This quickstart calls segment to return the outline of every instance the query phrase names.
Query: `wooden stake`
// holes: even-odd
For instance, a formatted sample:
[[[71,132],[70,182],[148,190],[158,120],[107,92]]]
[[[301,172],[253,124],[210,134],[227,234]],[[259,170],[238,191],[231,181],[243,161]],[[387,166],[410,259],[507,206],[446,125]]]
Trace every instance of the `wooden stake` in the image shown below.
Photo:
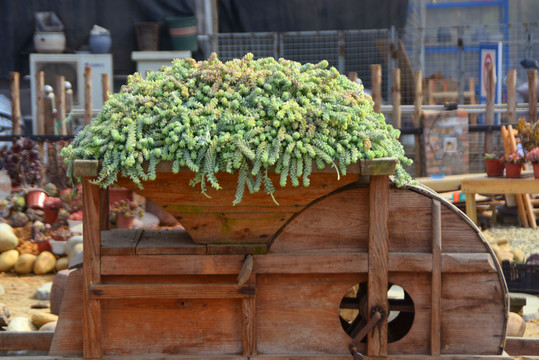
[[[485,125],[494,125],[494,107],[495,95],[496,81],[497,81],[493,65],[488,63],[487,68],[487,87],[486,104]],[[493,132],[485,132],[485,153],[491,153],[494,151],[493,138]]]
[[[431,105],[435,104],[434,98],[435,86],[435,80],[431,78],[427,80],[428,95],[427,102],[430,106]]]
[[[533,124],[537,121],[537,70],[528,70],[528,94],[529,115],[528,121]]]
[[[516,124],[516,107],[517,103],[516,98],[516,69],[509,69],[507,72],[507,80],[506,84],[507,90],[507,124]]]
[[[432,261],[432,274],[431,287],[432,293],[431,324],[431,355],[440,355],[441,351],[441,308],[442,286],[441,282],[442,262],[441,251],[442,247],[441,204],[438,200],[433,200],[432,224],[433,238]]]
[[[473,77],[470,77],[468,81],[469,85],[469,92],[470,94],[469,99],[469,103],[472,104],[476,104],[475,91],[475,81]],[[477,114],[470,114],[469,116],[470,120],[470,124],[476,125],[477,123]]]
[[[421,127],[422,108],[423,98],[423,92],[422,71],[416,71],[415,76],[415,88],[414,111],[414,126],[418,128]],[[419,177],[422,175],[421,157],[422,150],[421,141],[421,134],[414,134],[414,140],[415,166],[416,176]]]
[[[101,77],[102,93],[103,105],[108,99],[109,95],[111,92],[110,83],[109,74],[105,73],[103,73]]]
[[[67,135],[67,128],[65,123],[66,115],[66,107],[65,84],[65,77],[59,74],[56,78],[56,105],[57,113],[56,122],[58,129],[59,135]]]
[[[401,78],[400,69],[396,68],[392,70],[392,79],[393,83],[392,87],[393,117],[393,127],[400,129],[401,127],[401,107],[400,109],[401,101]]]
[[[43,71],[39,71],[36,75],[36,88],[35,90],[37,95],[36,100],[36,129],[37,135],[44,135],[44,95],[43,91],[45,80],[45,75]]]
[[[371,70],[371,88],[372,96],[374,103],[374,110],[377,114],[381,112],[381,108],[382,100],[381,93],[382,73],[382,69],[380,64],[374,64],[370,66]]]
[[[12,124],[12,135],[21,135],[21,118],[20,95],[20,74],[17,72],[10,72],[10,76],[11,90],[10,89],[11,97],[11,102]]]
[[[54,110],[55,102],[53,90],[51,86],[47,85],[44,88],[44,135],[56,135],[55,129],[55,125]]]
[[[73,92],[71,83],[67,80],[65,83],[65,102],[66,114],[70,114],[72,110],[73,106],[72,107],[73,101]],[[67,130],[68,134],[73,134],[73,120],[71,119],[67,125]]]
[[[367,351],[369,356],[378,356],[382,357],[387,356],[387,318],[389,311],[387,294],[388,286],[388,258],[389,244],[388,237],[389,197],[389,178],[386,174],[381,176],[370,176],[369,203],[370,210],[369,221],[369,234],[368,289],[368,309],[369,315],[375,307],[380,307],[384,312],[384,316],[382,320],[369,334],[367,338]]]
[[[91,121],[93,113],[92,96],[92,70],[90,65],[86,65],[84,74],[85,94],[85,125],[88,125]]]

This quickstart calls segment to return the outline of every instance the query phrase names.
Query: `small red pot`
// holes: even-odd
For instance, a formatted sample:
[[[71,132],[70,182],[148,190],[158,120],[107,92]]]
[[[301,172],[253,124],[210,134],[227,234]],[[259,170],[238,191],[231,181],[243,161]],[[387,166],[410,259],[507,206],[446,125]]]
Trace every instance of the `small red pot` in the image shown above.
[[[116,222],[116,224],[117,228],[122,229],[133,229],[135,217],[133,216],[117,215]]]
[[[522,169],[522,164],[506,163],[505,162],[506,177],[509,178],[520,178]]]
[[[533,163],[532,166],[533,164],[534,177],[535,179],[539,179],[539,163]]]
[[[26,200],[27,206],[28,208],[37,209],[42,209],[46,198],[46,193],[42,190],[30,190],[26,195]]]
[[[504,170],[504,162],[498,159],[483,159],[485,160],[485,164],[486,172],[488,177],[499,177],[503,176]]]
[[[47,223],[52,224],[57,222],[58,217],[59,209],[49,209],[45,208],[43,209],[44,215],[44,222]]]

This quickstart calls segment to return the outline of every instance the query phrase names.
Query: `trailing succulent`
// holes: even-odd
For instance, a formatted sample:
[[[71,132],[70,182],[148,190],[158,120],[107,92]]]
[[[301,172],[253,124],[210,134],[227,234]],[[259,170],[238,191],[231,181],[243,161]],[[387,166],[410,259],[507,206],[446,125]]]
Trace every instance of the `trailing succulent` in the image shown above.
[[[282,59],[265,58],[254,60],[252,54],[222,64],[213,53],[208,60],[197,62],[193,59],[175,60],[171,66],[148,74],[145,80],[137,73],[130,76],[128,82],[119,93],[112,95],[92,122],[78,133],[71,145],[61,152],[69,164],[68,175],[72,174],[73,159],[102,159],[102,167],[96,183],[104,187],[115,182],[119,173],[130,178],[142,188],[142,181],[153,180],[156,176],[156,166],[161,160],[172,161],[174,173],[184,166],[196,174],[190,184],[200,186],[202,193],[206,193],[207,183],[219,190],[218,172],[239,173],[235,204],[240,202],[246,187],[253,193],[262,188],[273,197],[274,185],[268,175],[270,169],[280,175],[280,186],[285,186],[290,178],[292,186],[308,185],[313,163],[319,168],[331,165],[339,172],[345,174],[348,165],[362,159],[370,159],[391,156],[399,160],[395,177],[396,186],[401,186],[411,179],[402,166],[411,164],[398,140],[400,132],[385,122],[383,115],[374,112],[372,99],[363,92],[362,86],[350,81],[333,67],[327,70],[327,60],[316,64],[304,64]]]

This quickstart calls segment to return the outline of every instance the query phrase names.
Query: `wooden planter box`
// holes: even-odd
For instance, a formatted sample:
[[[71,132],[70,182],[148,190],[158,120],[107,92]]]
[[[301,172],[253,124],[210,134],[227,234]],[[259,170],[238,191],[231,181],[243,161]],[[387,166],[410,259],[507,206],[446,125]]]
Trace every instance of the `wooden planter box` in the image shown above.
[[[389,173],[394,171],[395,161],[387,159],[360,164],[338,183],[334,173],[313,174],[310,188],[279,189],[275,194],[282,207],[278,207],[265,195],[247,196],[239,207],[231,207],[236,180],[219,177],[221,184],[226,184],[223,199],[214,192],[210,200],[186,185],[188,176],[181,173],[176,176],[160,173],[158,179],[140,192],[178,217],[188,231],[154,230],[107,230],[107,192],[90,183],[93,172],[84,172],[84,272],[75,271],[68,288],[84,290],[77,294],[73,289],[61,312],[50,355],[83,355],[88,359],[229,359],[300,360],[308,358],[350,360],[350,343],[369,359],[505,359],[510,357],[503,353],[508,309],[507,290],[500,268],[489,246],[479,231],[462,212],[429,190],[416,187],[397,189],[390,184]],[[382,320],[363,338],[352,338],[375,313],[383,313]],[[394,298],[387,293],[391,284],[403,288],[403,296]],[[121,186],[131,187],[127,182],[120,181]]]

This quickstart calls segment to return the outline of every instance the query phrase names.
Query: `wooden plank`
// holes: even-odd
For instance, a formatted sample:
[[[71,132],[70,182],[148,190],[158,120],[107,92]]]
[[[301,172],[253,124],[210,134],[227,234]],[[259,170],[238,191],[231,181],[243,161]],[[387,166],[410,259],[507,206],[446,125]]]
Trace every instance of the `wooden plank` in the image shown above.
[[[505,178],[491,178],[483,177],[481,178],[471,178],[463,179],[461,185],[463,192],[468,193],[497,194],[516,194],[539,193],[539,182],[531,177],[522,177],[517,179]]]
[[[430,177],[421,177],[414,179],[422,185],[426,186],[435,191],[439,193],[459,190],[461,186],[461,182],[463,179],[484,176],[484,173],[474,173],[470,174],[446,175],[440,179],[434,179]]]
[[[527,338],[511,337],[507,337],[505,343],[505,351],[509,354],[513,356],[534,355],[539,355],[539,338]]]
[[[528,121],[534,124],[537,120],[537,70],[533,69],[527,70],[528,80],[528,104],[529,108],[528,117]]]
[[[304,354],[312,355],[319,354],[343,354],[351,358],[348,348],[351,339],[342,328],[337,310],[343,297],[353,285],[367,281],[367,274],[348,274],[290,275],[261,274],[256,276],[256,284],[257,290],[256,301],[257,317],[256,321],[257,347],[259,354],[267,354],[289,356]],[[361,343],[357,345],[360,352],[365,353],[365,344]]]
[[[12,131],[12,135],[21,135],[21,116],[20,93],[20,76],[19,72],[10,72],[10,87],[11,109]]]
[[[355,187],[354,188],[336,192],[314,203],[289,221],[287,225],[278,233],[270,245],[269,253],[314,253],[318,252],[325,253],[330,251],[337,252],[368,252],[368,187]]]
[[[135,255],[134,245],[137,243],[138,235],[142,235],[141,231],[125,229],[114,229],[101,232],[101,256],[126,255]]]
[[[93,113],[92,94],[92,69],[90,65],[86,64],[84,72],[84,100],[85,98],[84,105],[84,122],[86,126],[91,122]]]
[[[456,273],[452,274],[442,273],[442,339],[441,354],[497,354],[502,351],[505,338],[505,330],[507,322],[504,304],[506,295],[503,290],[503,285],[498,274],[490,273],[471,273],[464,276]]]
[[[431,348],[430,350],[432,355],[440,355],[441,339],[441,289],[442,285],[441,281],[442,263],[441,249],[442,247],[441,206],[439,201],[433,199],[432,204],[432,276],[431,289],[432,293],[431,318]]]
[[[393,68],[392,71],[392,102],[393,106],[392,111],[392,125],[396,128],[400,129],[402,125],[401,122],[401,107],[400,109],[401,101],[401,73],[399,68]]]
[[[83,351],[83,318],[84,314],[83,299],[83,269],[76,269],[70,273],[62,301],[57,325],[52,343],[49,351],[49,355],[63,355],[67,356],[82,355]]]
[[[125,357],[131,359],[137,359],[147,357],[157,359],[168,358],[182,358],[196,355],[200,359],[219,357],[230,355],[237,355],[242,353],[242,336],[241,299],[166,299],[149,301],[145,299],[121,299],[112,301],[103,301],[103,326],[102,341],[105,358]]]
[[[3,331],[0,334],[0,350],[49,350],[54,334],[54,332],[44,331],[23,332]]]
[[[97,284],[90,287],[91,298],[100,300],[121,299],[191,299],[228,298],[242,298],[255,295],[255,288],[250,286],[240,286],[236,284],[149,284],[142,285],[138,284]]]
[[[453,207],[451,205],[442,203],[442,229],[442,253],[458,253],[462,254],[471,253],[483,253],[487,252],[486,245],[480,237],[475,227],[472,227],[465,217]]]
[[[100,230],[103,208],[101,202],[105,192],[96,185],[92,184],[89,178],[83,178],[83,223],[86,224],[83,228],[84,246],[83,258],[84,284],[84,312],[84,325],[83,340],[84,358],[101,358],[101,347],[99,346],[101,337],[101,307],[99,301],[92,298],[90,291],[92,285],[100,283],[101,277],[100,273],[101,257]]]
[[[242,299],[242,318],[243,352],[243,356],[253,356],[257,355],[256,340],[256,296],[251,296]],[[253,285],[256,289],[256,276],[252,275],[250,279],[249,283]]]
[[[389,203],[389,176],[372,176],[370,179],[369,192],[370,196],[369,201],[370,212],[369,217],[369,260],[368,283],[368,312],[372,311],[376,307],[381,307],[385,318],[389,313],[387,294],[388,278],[388,252],[389,248],[388,233]],[[371,356],[387,356],[387,322],[382,320],[369,334],[367,341],[367,353]]]
[[[370,64],[371,76],[371,86],[372,98],[374,102],[373,110],[377,113],[381,113],[382,96],[382,92],[381,88],[382,82],[382,68],[380,64]]]
[[[97,176],[99,172],[99,161],[95,160],[91,160],[75,159],[74,162],[73,175],[77,177],[82,177],[86,176],[90,177]]]
[[[365,176],[382,175],[393,175],[396,169],[397,159],[388,157],[386,158],[381,158],[366,160],[367,159],[360,160],[360,174]]]
[[[238,274],[243,264],[244,255],[169,255],[165,256],[143,255],[136,255],[134,256],[103,256],[101,260],[101,271],[102,275],[163,275],[167,274],[172,275],[184,275],[195,274],[201,275],[220,274]]]
[[[136,255],[159,255],[182,254],[194,254],[199,255],[206,254],[206,246],[204,245],[194,243],[189,234],[184,230],[145,230],[136,247]]]
[[[267,244],[207,244],[207,253],[213,255],[232,255],[245,254],[243,255],[252,254],[263,254],[267,253],[268,249]]]
[[[502,355],[442,355],[438,356],[426,355],[389,355],[383,358],[389,360],[513,360],[512,356]],[[332,355],[329,354],[325,355],[310,355],[306,356],[296,355],[294,356],[290,355],[286,356],[262,355],[257,356],[257,359],[264,360],[350,360],[351,355]],[[363,355],[363,360],[382,360],[382,358],[373,356]]]

